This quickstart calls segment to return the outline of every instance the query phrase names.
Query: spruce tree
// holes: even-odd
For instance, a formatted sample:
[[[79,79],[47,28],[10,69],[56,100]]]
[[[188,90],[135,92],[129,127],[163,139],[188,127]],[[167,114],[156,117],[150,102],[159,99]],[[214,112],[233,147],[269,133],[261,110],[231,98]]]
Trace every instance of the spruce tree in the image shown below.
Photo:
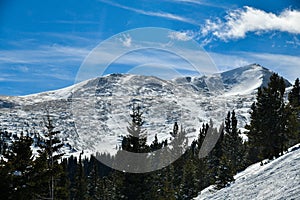
[[[288,96],[288,99],[290,103],[293,108],[299,108],[300,106],[300,83],[299,78],[297,78],[294,83],[293,87]]]
[[[220,189],[226,186],[231,182],[234,181],[233,175],[234,175],[232,171],[231,166],[227,157],[224,151],[224,125],[222,124],[219,131],[221,133],[213,133],[220,135],[216,144],[213,149],[209,154],[208,158],[208,165],[209,171],[208,171],[211,183],[214,184],[216,189]]]
[[[285,83],[282,77],[279,77],[278,74],[274,74],[270,77],[270,81],[267,87],[262,88],[258,88],[257,101],[252,105],[251,120],[251,124],[245,127],[250,131],[246,134],[248,135],[249,157],[251,163],[256,162],[261,159],[277,157],[282,153],[282,151],[286,145],[286,140],[282,140],[282,138],[286,137],[287,132],[290,132],[288,125],[288,119],[285,118],[285,113],[286,111],[284,101]]]
[[[63,159],[60,164],[61,168],[62,168],[62,172],[59,179],[57,179],[57,183],[56,183],[58,187],[57,188],[55,192],[55,198],[58,199],[64,200],[65,199],[69,199],[70,197],[70,182],[68,174],[68,169],[67,160],[65,159]]]
[[[229,164],[233,174],[235,174],[239,171],[243,169],[245,165],[245,161],[244,156],[245,152],[244,151],[244,147],[242,139],[240,136],[240,132],[237,127],[238,122],[234,111],[232,111],[232,113],[228,112],[228,114],[225,120],[225,131],[223,149],[224,149],[224,153]]]
[[[11,135],[13,134],[6,132],[8,131],[4,131],[0,130],[0,157],[3,156],[5,156],[9,149],[9,143],[11,143]]]
[[[147,138],[145,130],[141,130],[144,123],[142,115],[141,106],[134,104],[132,108],[132,112],[130,115],[132,119],[127,128],[128,135],[123,137],[122,144],[122,150],[123,150],[135,153],[145,153],[150,152],[150,148],[147,144]],[[146,192],[146,187],[143,181],[146,177],[146,175],[137,173],[138,174],[123,172],[124,178],[120,178],[124,180],[123,189],[121,189],[125,199],[141,199],[145,190]],[[122,151],[119,151],[116,156],[117,159],[122,159]],[[140,163],[145,161],[136,161]],[[135,165],[131,167],[136,167]],[[146,161],[146,156],[145,159]]]
[[[4,164],[6,169],[4,171],[8,172],[7,176],[9,183],[9,190],[7,191],[10,199],[30,199],[34,198],[33,186],[32,184],[34,172],[33,167],[33,156],[31,148],[33,141],[28,135],[24,137],[21,133],[21,137],[13,142],[11,150],[7,155],[7,163]]]
[[[142,127],[144,123],[142,116],[141,108],[140,105],[136,105],[134,104],[132,108],[132,112],[130,115],[132,119],[132,120],[127,128],[127,130],[129,134],[128,135],[123,137],[122,144],[122,149],[130,152],[139,153],[145,153],[149,151],[149,146],[146,144],[147,140],[146,134],[144,130],[142,130]]]
[[[88,195],[87,192],[87,182],[83,164],[82,159],[83,152],[81,152],[79,158],[77,166],[77,170],[75,176],[75,190],[74,194],[75,199],[86,199]]]
[[[182,172],[182,178],[180,186],[180,193],[181,199],[185,199],[187,200],[191,199],[196,196],[198,192],[197,189],[197,177],[195,160],[194,158],[196,157],[193,152],[192,149],[188,149],[183,156],[185,161]]]
[[[92,167],[92,168],[87,178],[87,194],[90,199],[99,199],[98,192],[100,190],[99,185],[99,175],[98,171],[97,162],[96,158],[93,156],[91,156],[90,160],[90,164]],[[101,192],[103,192],[102,190]]]
[[[196,172],[198,192],[205,188],[211,184],[209,174],[208,160],[207,156],[205,157],[200,158],[197,156],[193,159],[196,159]],[[204,122],[201,129],[200,127],[200,129],[197,141],[197,150],[195,155],[199,155],[199,152],[202,146],[203,142],[205,138],[208,133],[209,128],[210,128],[208,123],[204,124]]]
[[[289,103],[290,107],[287,108],[287,113],[292,112],[293,112],[295,117],[296,117],[296,122],[294,118],[290,119],[290,123],[293,123],[296,130],[294,131],[296,132],[295,139],[290,145],[293,145],[300,142],[300,83],[299,78],[297,78],[294,83],[293,87],[288,96]]]
[[[58,137],[59,131],[56,131],[53,122],[48,112],[44,121],[46,129],[46,131],[44,134],[44,139],[41,140],[39,144],[39,148],[38,152],[39,154],[37,159],[36,166],[39,172],[39,176],[37,182],[41,183],[43,187],[40,188],[40,192],[41,198],[48,198],[53,199],[55,198],[55,194],[62,190],[64,186],[57,185],[60,181],[61,177],[65,177],[64,174],[65,172],[62,165],[59,164],[60,161],[64,153],[61,153],[61,149],[64,145]]]

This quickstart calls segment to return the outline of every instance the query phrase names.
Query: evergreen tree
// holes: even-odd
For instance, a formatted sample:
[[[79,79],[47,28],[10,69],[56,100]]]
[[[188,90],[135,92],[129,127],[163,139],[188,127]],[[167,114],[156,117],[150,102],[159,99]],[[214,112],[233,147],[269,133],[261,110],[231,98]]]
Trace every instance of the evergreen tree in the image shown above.
[[[65,185],[58,185],[62,178],[60,177],[66,177],[64,174],[65,172],[62,165],[58,164],[64,154],[60,152],[63,145],[58,137],[59,131],[56,131],[52,121],[50,117],[49,113],[48,113],[45,120],[46,131],[44,134],[44,139],[42,139],[38,145],[40,149],[38,150],[39,156],[36,162],[36,167],[39,174],[36,182],[41,184],[40,193],[39,192],[40,198],[48,198],[53,199],[57,196],[54,195],[57,194],[64,190]]]
[[[294,141],[289,145],[293,145],[300,142],[300,85],[299,78],[297,78],[293,87],[288,96],[289,104],[291,106],[288,106],[287,111],[287,113],[292,112],[293,112],[295,117],[296,117],[297,122],[296,123],[295,118],[290,119],[289,121],[294,124],[296,130],[294,131],[298,133],[295,137],[295,141]],[[291,114],[288,116],[292,116]]]
[[[293,87],[288,96],[288,99],[290,103],[293,108],[299,108],[300,106],[300,83],[299,78],[297,78],[294,83]]]
[[[156,195],[151,199],[165,200],[163,199],[175,200],[178,192],[176,192],[174,181],[175,173],[173,164],[172,164],[167,167],[161,170],[160,171],[160,175],[157,176],[157,178],[160,178],[159,183],[157,186],[155,183],[150,184],[152,185],[152,187],[156,188]]]
[[[211,183],[216,185],[216,189],[219,189],[224,187],[228,185],[230,181],[231,182],[234,181],[233,175],[234,175],[232,171],[233,171],[224,151],[224,125],[222,124],[220,128],[219,133],[216,135],[221,135],[218,139],[216,144],[213,149],[209,154],[208,158],[208,165],[209,171],[208,171]]]
[[[198,192],[197,189],[197,177],[195,160],[196,154],[195,156],[192,149],[190,149],[186,151],[187,152],[183,155],[184,157],[185,163],[183,167],[182,180],[181,184],[180,185],[180,193],[181,199],[185,199],[187,200],[191,199],[196,196]]]
[[[90,199],[99,199],[98,192],[100,190],[99,185],[99,175],[98,171],[97,162],[96,158],[93,156],[91,156],[89,164],[90,163],[92,165],[92,169],[87,178],[87,193]]]
[[[60,177],[57,181],[56,185],[58,186],[55,192],[55,198],[58,199],[64,200],[65,199],[69,199],[70,197],[70,181],[68,175],[68,170],[67,159],[63,159],[60,164],[61,167],[63,172],[62,172]]]
[[[21,137],[13,142],[11,149],[7,155],[7,162],[2,164],[5,165],[3,169],[6,174],[5,179],[9,182],[9,186],[8,191],[5,192],[9,194],[9,199],[31,199],[34,197],[32,181],[33,181],[33,157],[31,147],[33,140],[28,135],[24,137],[21,133]]]
[[[150,152],[150,148],[147,144],[147,138],[144,130],[141,129],[144,123],[143,119],[140,105],[136,105],[134,104],[132,108],[132,112],[130,115],[132,119],[127,128],[129,134],[123,137],[122,144],[122,150],[137,153],[145,153]],[[141,199],[146,186],[144,185],[143,180],[147,178],[145,174],[136,174],[124,172],[126,173],[123,173],[124,177],[124,184],[122,189],[122,193],[125,199]],[[117,153],[116,158],[122,157],[122,151]],[[144,161],[136,161],[140,163]],[[146,156],[145,159],[146,161]]]
[[[0,130],[0,156],[5,156],[8,151],[9,147],[9,143],[11,143],[11,133],[9,133],[6,131],[4,131]]]
[[[84,169],[84,166],[82,162],[82,158],[83,152],[81,152],[79,158],[77,166],[77,171],[75,175],[75,187],[74,198],[79,200],[86,199],[87,197],[87,182]]]
[[[279,77],[278,74],[274,74],[270,77],[270,81],[268,87],[260,88],[258,89],[257,98],[257,102],[252,105],[251,120],[251,124],[245,127],[250,131],[246,134],[248,135],[249,157],[251,163],[256,162],[261,159],[277,157],[283,153],[284,148],[282,148],[286,146],[286,140],[282,139],[287,137],[286,134],[291,132],[288,126],[288,119],[285,118],[286,114],[285,113],[286,111],[283,97],[285,90],[285,83],[282,77]]]
[[[209,124],[208,123],[204,124],[203,122],[202,129],[201,127],[199,133],[198,138],[198,142],[197,140],[198,148],[200,149],[207,134],[209,128]]]
[[[240,132],[237,127],[238,122],[234,111],[232,111],[232,113],[228,112],[228,114],[225,120],[225,129],[224,142],[223,147],[225,156],[229,164],[232,171],[232,174],[236,174],[238,171],[242,170],[245,166],[245,161],[244,157],[245,153],[243,142],[241,137],[240,136]]]
[[[12,167],[10,163],[7,163],[1,156],[0,161],[0,190],[1,198],[4,199],[9,199],[11,194],[11,189],[12,189],[11,185],[12,181],[11,170]]]
[[[122,144],[122,149],[128,151],[136,153],[144,153],[148,151],[149,151],[149,146],[145,143],[147,142],[147,138],[144,130],[142,130],[142,125],[143,127],[144,122],[142,118],[142,114],[140,105],[136,105],[134,104],[132,109],[132,113],[130,115],[132,119],[132,120],[127,128],[129,135],[123,137]]]
[[[198,158],[200,157],[198,156],[197,156],[193,158],[197,161],[195,162],[196,166],[196,175],[197,179],[196,179],[198,191],[200,191],[205,188],[211,184],[211,179],[208,172],[209,172],[208,161],[207,157]],[[197,147],[195,155],[199,155],[199,152],[201,148],[205,138],[207,136],[209,129],[210,128],[208,123],[204,124],[204,122],[201,129],[200,127],[200,129],[197,141]]]
[[[163,147],[164,143],[163,142],[159,142],[157,137],[157,133],[155,136],[155,138],[151,145],[150,144],[150,149],[151,151],[155,151],[161,149]]]
[[[234,181],[234,177],[233,170],[232,170],[230,161],[227,159],[225,155],[222,155],[220,159],[219,157],[219,165],[217,168],[217,174],[215,183],[216,187],[214,188],[219,189],[226,187],[230,184],[230,182]]]

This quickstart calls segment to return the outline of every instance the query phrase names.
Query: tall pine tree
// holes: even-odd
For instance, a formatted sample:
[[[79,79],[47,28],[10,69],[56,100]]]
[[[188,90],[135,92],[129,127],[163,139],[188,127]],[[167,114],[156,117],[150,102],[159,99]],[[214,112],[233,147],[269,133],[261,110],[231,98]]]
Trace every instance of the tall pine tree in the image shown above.
[[[224,143],[223,147],[225,156],[229,163],[233,174],[235,174],[239,171],[243,169],[245,165],[245,161],[244,156],[245,152],[243,142],[241,137],[240,136],[240,132],[237,127],[238,122],[234,111],[232,111],[232,113],[228,112],[228,114],[225,120],[225,128]]]
[[[295,126],[296,128],[296,132],[298,133],[296,136],[295,140],[291,145],[295,144],[300,142],[300,83],[299,78],[297,78],[294,83],[293,87],[288,96],[288,98],[290,106],[290,110],[288,110],[288,112],[292,112],[295,114],[297,122],[293,122],[297,124]],[[293,119],[292,119],[289,121],[293,121]]]
[[[300,106],[300,82],[298,77],[295,81],[295,82],[292,89],[289,94],[288,97],[290,103],[293,108],[299,108]]]
[[[245,127],[250,131],[246,134],[248,135],[249,159],[251,163],[257,162],[259,160],[267,158],[271,159],[274,157],[278,157],[286,149],[287,143],[286,139],[292,131],[289,122],[287,117],[286,119],[286,107],[284,103],[285,83],[282,77],[279,77],[279,75],[274,73],[271,77],[267,87],[259,88],[258,87],[257,100],[252,106],[251,119],[251,124]]]
[[[144,130],[141,129],[144,123],[142,116],[141,106],[134,104],[132,108],[132,112],[130,115],[132,120],[127,128],[128,135],[123,137],[122,144],[122,150],[123,150],[135,153],[146,153],[150,151],[150,147],[147,144],[147,137]],[[119,178],[124,181],[121,189],[124,199],[141,199],[143,195],[143,192],[147,191],[144,183],[143,185],[143,180],[146,179],[146,175],[138,173],[137,174],[125,172],[118,175],[123,176]],[[117,159],[122,157],[122,151],[119,151],[116,156]],[[136,162],[140,163],[143,161],[138,161]],[[136,166],[131,166],[134,167]]]
[[[41,184],[40,191],[40,198],[49,198],[51,199],[58,198],[58,194],[63,195],[61,190],[65,190],[65,185],[58,185],[63,182],[59,179],[66,176],[64,174],[65,172],[62,165],[59,164],[60,161],[64,153],[61,153],[61,149],[63,146],[63,144],[58,137],[59,131],[56,131],[49,113],[48,112],[44,121],[46,128],[44,135],[44,139],[42,139],[38,145],[40,149],[38,150],[39,156],[36,163],[36,167],[39,172],[39,176],[37,182]]]
[[[9,188],[9,190],[5,192],[9,194],[9,199],[30,199],[34,198],[34,190],[32,182],[34,173],[33,166],[33,156],[31,148],[33,141],[28,135],[24,137],[22,133],[20,138],[13,142],[12,147],[10,152],[7,156],[7,163],[4,164],[8,168]],[[3,170],[6,171],[8,170]]]

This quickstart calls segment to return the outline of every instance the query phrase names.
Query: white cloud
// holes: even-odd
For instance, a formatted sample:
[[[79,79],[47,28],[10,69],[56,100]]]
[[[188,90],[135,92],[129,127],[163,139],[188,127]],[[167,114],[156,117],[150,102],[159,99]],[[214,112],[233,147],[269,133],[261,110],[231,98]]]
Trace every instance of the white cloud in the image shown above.
[[[84,58],[90,51],[90,50],[84,48],[76,47],[63,46],[55,44],[51,46],[40,46],[35,49],[27,50],[14,50],[16,49],[8,50],[0,50],[1,57],[0,58],[0,64],[39,64],[43,65],[51,63],[56,63],[61,62],[65,63],[76,62],[81,62]]]
[[[158,11],[160,12],[148,11],[131,7],[123,5],[113,2],[105,0],[98,0],[104,3],[110,4],[110,5],[121,8],[127,10],[135,12],[141,14],[151,16],[164,18],[172,20],[180,21],[192,24],[199,24],[194,21],[195,20],[190,19],[177,15],[170,13],[164,12]]]
[[[286,41],[286,43],[295,47],[296,47],[300,46],[300,40],[296,37],[294,35],[293,40]]]
[[[25,73],[29,72],[29,68],[28,67],[23,65],[20,65],[12,68],[14,68],[14,70],[19,71],[23,73]]]
[[[250,64],[254,62],[250,60],[246,57],[243,57],[243,55],[236,54],[236,55],[232,53],[230,55],[210,52],[209,54],[212,58],[214,62],[218,68],[220,72],[229,70],[235,68],[242,67]]]
[[[0,50],[0,77],[2,81],[19,82],[29,82],[35,80],[42,80],[46,77],[51,77],[59,80],[70,81],[74,81],[74,71],[78,69],[84,58],[90,52],[87,49],[78,47],[72,47],[56,45],[51,46],[40,46],[35,49],[25,50],[14,50],[16,49],[8,50]],[[4,73],[8,75],[2,74]]]
[[[123,46],[128,47],[132,46],[131,45],[132,39],[130,35],[128,34],[122,34],[122,37],[120,38],[119,39]]]
[[[224,21],[218,18],[214,20],[206,20],[206,24],[202,28],[201,32],[203,36],[212,35],[223,40],[233,39],[244,38],[248,32],[262,33],[269,31],[275,31],[288,32],[294,34],[300,34],[300,11],[287,9],[283,11],[277,15],[273,13],[269,13],[252,7],[245,6],[243,9],[239,9],[231,11],[226,15]]]
[[[164,0],[167,1],[174,3],[181,3],[190,4],[194,6],[197,5],[202,6],[215,7],[220,8],[224,8],[224,9],[228,8],[228,5],[225,5],[226,2],[222,2],[221,4],[221,2],[215,3],[209,1],[197,0]]]
[[[169,33],[168,37],[172,39],[172,40],[187,41],[193,39],[193,33],[189,31],[185,32],[183,32],[173,31]]]

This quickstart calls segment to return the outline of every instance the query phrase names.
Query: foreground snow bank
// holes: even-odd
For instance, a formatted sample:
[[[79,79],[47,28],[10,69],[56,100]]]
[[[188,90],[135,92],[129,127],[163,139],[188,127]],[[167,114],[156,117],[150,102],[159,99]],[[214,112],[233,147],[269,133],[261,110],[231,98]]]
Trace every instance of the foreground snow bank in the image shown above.
[[[299,144],[289,150],[294,149],[297,150],[291,151],[277,159],[272,161],[264,166],[260,166],[260,163],[257,163],[249,167],[244,171],[240,173],[235,176],[236,181],[228,187],[218,191],[214,190],[213,185],[203,190],[199,196],[194,200],[211,199],[243,199],[247,199],[251,200],[256,199],[300,199],[300,144]]]

